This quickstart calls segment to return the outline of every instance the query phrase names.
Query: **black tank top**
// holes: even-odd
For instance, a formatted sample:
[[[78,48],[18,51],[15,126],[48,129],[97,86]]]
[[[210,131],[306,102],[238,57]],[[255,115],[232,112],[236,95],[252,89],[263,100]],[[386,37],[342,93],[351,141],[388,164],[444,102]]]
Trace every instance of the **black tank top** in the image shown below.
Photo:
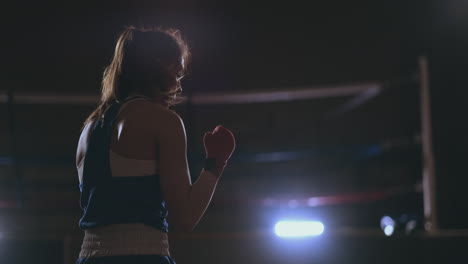
[[[94,123],[90,131],[87,148],[84,160],[82,181],[79,186],[81,194],[80,199],[80,205],[83,211],[83,214],[79,222],[80,229],[85,229],[113,224],[134,223],[142,223],[167,232],[168,226],[166,219],[168,213],[166,205],[161,193],[159,175],[118,177],[112,177],[110,168],[109,155],[112,132],[114,123],[120,108],[124,102],[112,104],[106,111],[103,118]],[[145,97],[139,96],[125,100],[127,102],[133,99]]]

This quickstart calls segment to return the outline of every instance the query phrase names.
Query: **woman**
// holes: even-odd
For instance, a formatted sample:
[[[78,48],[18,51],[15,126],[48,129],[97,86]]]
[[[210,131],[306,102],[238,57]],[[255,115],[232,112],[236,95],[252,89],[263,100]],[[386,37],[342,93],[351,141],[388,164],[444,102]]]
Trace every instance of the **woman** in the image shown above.
[[[196,183],[191,184],[186,155],[186,137],[183,122],[169,107],[181,101],[178,96],[181,92],[180,81],[186,69],[189,56],[187,45],[176,30],[153,29],[149,30],[130,27],[123,31],[118,40],[112,62],[104,72],[101,103],[86,121],[77,148],[77,166],[80,183],[82,216],[79,223],[85,234],[77,264],[133,263],[174,263],[170,256],[167,233],[169,224],[175,229],[189,231],[195,227],[206,210],[222,172],[235,147],[234,135],[227,129],[219,125],[211,132],[207,132],[203,138],[206,152],[206,163]]]

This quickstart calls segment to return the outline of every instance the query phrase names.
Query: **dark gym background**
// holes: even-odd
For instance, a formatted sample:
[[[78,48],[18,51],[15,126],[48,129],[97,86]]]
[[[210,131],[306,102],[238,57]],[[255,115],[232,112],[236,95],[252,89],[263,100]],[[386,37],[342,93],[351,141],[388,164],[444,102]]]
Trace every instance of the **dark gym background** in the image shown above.
[[[468,4],[463,0],[402,1],[335,1],[221,1],[215,2],[173,1],[13,2],[2,3],[1,14],[0,161],[0,263],[73,263],[78,254],[82,236],[77,224],[80,216],[78,181],[74,163],[74,154],[82,123],[96,103],[38,103],[32,99],[27,103],[24,96],[98,96],[103,69],[112,58],[116,37],[125,25],[160,25],[180,29],[191,47],[193,58],[190,75],[181,83],[190,101],[176,108],[186,124],[192,177],[196,180],[204,155],[201,139],[204,132],[221,123],[236,134],[238,146],[203,220],[193,233],[170,233],[171,252],[177,263],[456,263],[468,262],[468,220],[466,159],[468,155],[466,107],[467,103]],[[437,232],[425,232],[423,225],[423,205],[421,129],[420,59],[423,55],[428,61],[433,143],[436,173]],[[351,108],[345,108],[352,99],[351,95],[286,101],[241,103],[197,104],[190,100],[198,96],[216,93],[234,94],[276,91],[293,91],[304,88],[330,89],[370,83],[382,85],[378,94]],[[288,240],[276,238],[272,228],[276,220],[295,216],[307,216],[320,219],[325,225],[325,234],[310,239]],[[417,228],[408,236],[400,228],[389,238],[380,229],[380,218],[385,215],[417,218]],[[305,197],[315,197],[319,202],[313,206],[299,206],[295,203]]]

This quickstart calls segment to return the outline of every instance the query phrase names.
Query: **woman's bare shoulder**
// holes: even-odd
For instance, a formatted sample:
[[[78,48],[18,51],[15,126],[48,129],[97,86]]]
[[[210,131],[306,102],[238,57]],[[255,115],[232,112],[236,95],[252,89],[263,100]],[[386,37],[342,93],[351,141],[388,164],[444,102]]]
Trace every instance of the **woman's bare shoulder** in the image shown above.
[[[151,101],[145,100],[141,100],[138,104],[138,109],[135,113],[147,124],[155,124],[155,128],[160,128],[164,127],[172,129],[177,129],[183,126],[183,122],[179,115],[174,111],[160,104]],[[161,126],[162,123],[165,126]]]

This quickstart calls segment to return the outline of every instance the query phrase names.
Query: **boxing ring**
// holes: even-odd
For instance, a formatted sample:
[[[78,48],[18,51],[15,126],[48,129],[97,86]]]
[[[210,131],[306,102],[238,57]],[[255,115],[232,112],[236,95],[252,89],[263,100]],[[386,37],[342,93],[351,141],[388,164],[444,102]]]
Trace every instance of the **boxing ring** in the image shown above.
[[[12,167],[15,175],[17,195],[15,199],[0,199],[0,208],[4,209],[21,208],[30,208],[36,210],[67,207],[77,197],[72,196],[59,201],[55,201],[53,207],[49,201],[54,200],[55,196],[51,195],[35,201],[25,199],[22,187],[22,164],[59,164],[59,166],[74,166],[72,157],[37,157],[20,155],[16,148],[17,140],[16,135],[17,131],[15,113],[17,105],[40,105],[95,106],[99,101],[99,95],[67,94],[59,94],[19,93],[11,90],[7,92],[0,92],[0,103],[4,104],[7,111],[8,121],[8,139],[10,155],[0,156],[0,166],[7,166]],[[391,82],[364,82],[352,84],[305,87],[299,87],[284,89],[238,92],[223,92],[196,94],[189,94],[182,107],[189,109],[197,106],[216,105],[257,104],[265,103],[302,101],[328,98],[349,98],[329,112],[323,113],[323,117],[333,117],[357,108],[373,99],[387,89],[391,89],[395,85]],[[422,166],[421,187],[424,203],[424,228],[429,233],[440,233],[437,225],[436,186],[436,172],[432,142],[430,93],[427,57],[420,57],[416,74],[404,80],[419,88],[420,112],[420,122],[421,128],[420,135],[410,142],[401,143],[421,145]],[[372,190],[365,192],[346,193],[285,199],[270,197],[266,197],[259,199],[219,199],[214,202],[219,205],[240,204],[248,204],[260,207],[317,207],[333,205],[341,205],[384,200],[396,195],[418,191],[418,186],[406,186],[405,188]],[[248,162],[257,163],[265,163],[309,158],[319,155],[317,151],[306,149],[306,150],[247,153],[238,156],[232,161],[240,163]],[[373,153],[381,151],[388,145],[398,145],[398,142],[383,142],[383,144],[367,146],[366,153]],[[65,244],[70,243],[70,236],[64,239]],[[249,236],[245,234],[231,234],[230,236]],[[342,229],[341,232],[350,233],[350,229]],[[70,253],[65,253],[65,259],[70,258]]]
[[[339,107],[328,113],[324,113],[324,116],[333,116],[356,108],[377,96],[385,89],[389,89],[390,85],[385,82],[366,82],[357,84],[314,87],[299,87],[280,90],[270,90],[239,92],[225,92],[198,94],[190,94],[185,104],[193,106],[204,105],[249,104],[256,104],[278,102],[292,102],[298,100],[308,100],[339,97],[352,97]],[[424,209],[426,220],[426,230],[431,231],[437,229],[437,222],[436,218],[437,210],[435,201],[436,197],[435,188],[435,169],[432,143],[428,64],[426,57],[420,57],[418,73],[415,82],[419,85],[421,109],[421,138],[423,162],[423,170],[422,183],[424,198]],[[18,156],[15,149],[16,140],[15,135],[16,131],[14,114],[16,105],[26,104],[41,105],[96,105],[99,100],[99,95],[66,94],[68,95],[50,94],[16,93],[12,90],[6,92],[0,92],[0,103],[6,104],[8,113],[8,122],[10,149],[13,155],[0,157],[0,164],[15,166],[16,176],[19,186],[21,183],[21,179]],[[306,151],[259,153],[243,159],[245,160],[253,159],[257,162],[271,162],[302,157],[306,157],[311,154]],[[0,204],[2,208],[15,206],[22,203],[18,201],[7,201],[1,200]],[[62,157],[53,157],[49,160],[67,159]],[[34,162],[35,158],[29,157],[25,161]]]

